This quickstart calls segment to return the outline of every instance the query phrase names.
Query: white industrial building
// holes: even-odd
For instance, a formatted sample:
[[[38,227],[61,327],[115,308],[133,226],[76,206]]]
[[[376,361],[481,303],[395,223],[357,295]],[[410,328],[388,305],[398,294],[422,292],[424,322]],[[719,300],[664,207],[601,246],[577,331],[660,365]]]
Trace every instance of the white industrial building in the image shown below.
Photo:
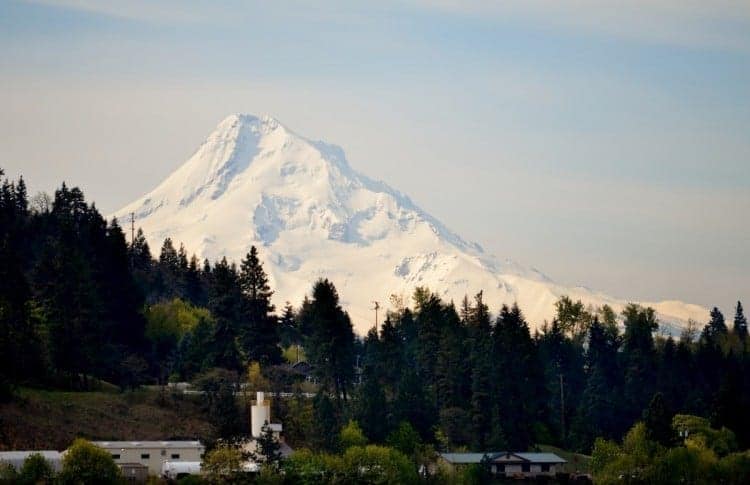
[[[204,445],[199,441],[95,441],[94,444],[108,451],[117,465],[140,464],[147,467],[149,475],[160,476],[165,462],[201,462],[205,451]]]
[[[9,464],[14,467],[17,471],[20,471],[25,460],[30,456],[35,454],[43,456],[47,461],[55,472],[60,472],[62,468],[62,461],[63,453],[52,450],[41,450],[39,451],[10,451],[0,452],[0,463]]]

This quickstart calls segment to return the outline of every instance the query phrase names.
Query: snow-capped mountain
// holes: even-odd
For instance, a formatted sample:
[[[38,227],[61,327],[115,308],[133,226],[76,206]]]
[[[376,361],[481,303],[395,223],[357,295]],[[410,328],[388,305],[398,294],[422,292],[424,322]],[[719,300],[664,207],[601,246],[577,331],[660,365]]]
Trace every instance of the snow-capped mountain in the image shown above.
[[[175,243],[184,243],[188,251],[213,260],[224,256],[239,262],[253,244],[258,246],[275,292],[274,300],[278,307],[286,301],[298,306],[317,278],[326,277],[334,282],[358,332],[363,334],[374,324],[373,300],[385,306],[393,293],[408,301],[415,286],[426,286],[446,299],[458,301],[483,289],[486,302],[496,311],[502,303],[518,303],[533,328],[552,318],[555,301],[563,294],[593,305],[609,304],[618,311],[626,302],[584,288],[560,286],[536,270],[486,254],[479,245],[465,241],[413,203],[406,195],[352,170],[339,147],[303,138],[269,116],[232,115],[221,122],[187,162],[147,195],[115,213],[123,221],[135,212],[136,224],[142,227],[152,248],[158,251],[164,238],[171,237]],[[643,302],[656,308],[663,322],[678,326],[690,318],[705,322],[708,312],[704,307],[673,301],[655,303]]]

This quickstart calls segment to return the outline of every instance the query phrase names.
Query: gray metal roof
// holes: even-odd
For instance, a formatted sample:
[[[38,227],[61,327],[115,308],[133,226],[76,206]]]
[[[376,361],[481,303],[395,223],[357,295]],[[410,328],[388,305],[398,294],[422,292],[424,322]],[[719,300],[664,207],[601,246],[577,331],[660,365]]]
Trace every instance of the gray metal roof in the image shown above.
[[[515,452],[487,452],[485,453],[440,453],[441,457],[450,463],[457,464],[476,464],[481,462],[486,455],[488,460],[494,460],[509,454],[513,457],[518,457],[522,461],[527,461],[533,463],[566,463],[566,460],[553,453],[537,453]]]
[[[54,450],[30,450],[26,451],[6,451],[0,452],[0,460],[13,459],[21,458],[24,459],[29,456],[33,454],[37,454],[41,455],[47,459],[57,459],[61,458],[61,452]]]
[[[486,453],[442,453],[440,454],[442,458],[451,463],[458,464],[467,464],[480,463],[485,456],[488,456],[491,460],[491,458],[500,453],[491,452]]]
[[[511,453],[514,455],[518,456],[527,460],[531,462],[538,463],[566,463],[566,460],[553,453],[527,453]]]
[[[95,441],[94,444],[102,448],[111,449],[122,449],[147,448],[151,449],[156,448],[198,448],[203,449],[204,445],[199,441]]]
[[[13,466],[17,469],[20,469],[26,459],[31,455],[38,454],[44,457],[52,466],[54,470],[59,471],[61,470],[62,453],[54,450],[32,450],[28,451],[10,451],[0,452],[0,463],[7,463]]]

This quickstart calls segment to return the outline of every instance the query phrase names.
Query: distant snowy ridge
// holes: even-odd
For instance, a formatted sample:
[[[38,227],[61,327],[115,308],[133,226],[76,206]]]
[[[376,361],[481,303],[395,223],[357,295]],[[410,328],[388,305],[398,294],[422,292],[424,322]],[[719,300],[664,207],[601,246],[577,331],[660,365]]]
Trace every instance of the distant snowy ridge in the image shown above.
[[[153,251],[158,251],[165,237],[184,243],[187,250],[213,261],[223,256],[239,262],[252,245],[258,246],[275,291],[274,300],[278,306],[286,301],[298,306],[317,278],[326,277],[334,282],[358,332],[364,334],[373,324],[372,301],[387,302],[393,293],[408,298],[416,286],[427,286],[442,297],[456,302],[483,289],[486,301],[495,312],[501,304],[517,302],[533,328],[553,318],[554,304],[563,294],[595,306],[607,304],[619,311],[626,302],[583,288],[562,287],[534,269],[487,254],[478,244],[467,242],[412,202],[406,195],[351,169],[341,147],[301,137],[271,117],[236,114],[225,118],[187,161],[151,192],[113,214],[122,220],[134,212],[137,226],[142,227]],[[707,309],[678,301],[642,302],[655,308],[665,326],[675,333],[688,319],[707,320]]]

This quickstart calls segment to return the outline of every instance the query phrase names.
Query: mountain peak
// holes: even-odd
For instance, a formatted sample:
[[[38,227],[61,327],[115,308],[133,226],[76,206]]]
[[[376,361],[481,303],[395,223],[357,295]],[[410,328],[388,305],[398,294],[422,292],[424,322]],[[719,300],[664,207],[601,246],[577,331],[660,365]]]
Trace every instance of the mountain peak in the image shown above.
[[[395,294],[407,300],[416,286],[426,287],[448,300],[458,301],[481,290],[492,307],[517,302],[534,327],[553,317],[555,301],[564,294],[592,305],[608,304],[618,311],[625,302],[582,288],[568,288],[558,285],[536,270],[485,253],[477,244],[467,243],[401,193],[350,168],[342,148],[296,135],[273,117],[237,113],[222,120],[193,155],[153,191],[114,214],[119,217],[133,213],[153,248],[169,236],[200,256],[215,260],[225,256],[239,262],[252,245],[260,247],[278,302],[300,303],[316,279],[326,277],[334,281],[359,333],[365,334],[371,324],[371,300],[386,302]],[[681,322],[686,318],[703,319],[703,310],[683,303],[652,304],[663,315]]]
[[[288,133],[289,131],[279,120],[267,114],[257,116],[252,114],[240,113],[234,113],[223,119],[217,126],[214,131],[219,133],[235,131],[245,128],[255,131],[262,134],[268,134],[280,129]]]

